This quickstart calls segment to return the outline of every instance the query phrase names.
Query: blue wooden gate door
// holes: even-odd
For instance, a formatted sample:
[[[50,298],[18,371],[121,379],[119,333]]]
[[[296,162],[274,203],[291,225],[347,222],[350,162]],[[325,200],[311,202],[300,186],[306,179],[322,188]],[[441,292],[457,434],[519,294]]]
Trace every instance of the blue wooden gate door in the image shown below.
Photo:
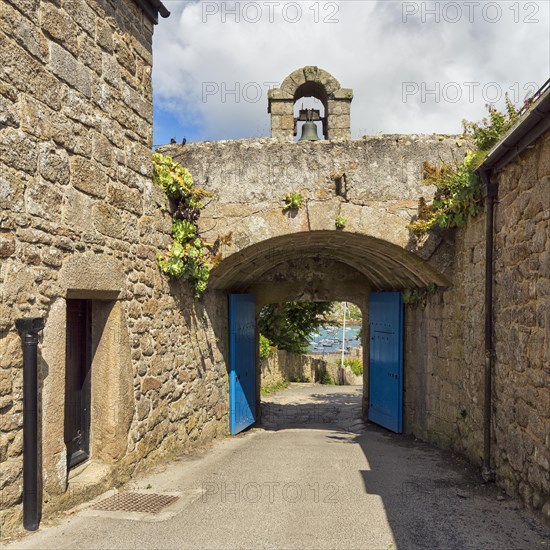
[[[377,292],[369,294],[370,345],[369,392],[369,404],[368,419],[390,430],[398,433],[402,433],[403,383],[403,308],[401,292]]]
[[[230,434],[237,434],[255,422],[256,418],[256,342],[255,331],[256,315],[255,296],[251,294],[230,294],[229,300],[230,390]]]

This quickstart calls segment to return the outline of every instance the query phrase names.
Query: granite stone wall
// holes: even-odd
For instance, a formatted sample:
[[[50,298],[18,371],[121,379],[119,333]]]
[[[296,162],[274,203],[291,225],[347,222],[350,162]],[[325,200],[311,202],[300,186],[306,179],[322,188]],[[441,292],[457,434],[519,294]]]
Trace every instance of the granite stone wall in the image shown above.
[[[520,496],[527,505],[550,515],[550,172],[550,133],[546,132],[536,143],[494,176],[499,184],[495,229],[494,333],[496,356],[493,375],[492,432],[492,454],[497,482],[512,496]],[[424,439],[455,450],[481,465],[483,446],[484,292],[485,216],[481,215],[462,229],[447,237],[452,240],[453,260],[448,275],[453,281],[452,287],[428,297],[426,305],[406,306],[406,338],[405,417],[407,430]]]
[[[483,447],[483,373],[485,359],[484,332],[485,218],[483,214],[474,219],[470,219],[466,227],[445,234],[446,243],[435,252],[436,256],[446,255],[449,247],[452,251],[452,262],[446,272],[453,282],[451,286],[429,295],[425,303],[405,305],[405,336],[404,359],[405,363],[404,410],[405,430],[424,440],[453,449],[466,456],[476,464],[481,464]]]
[[[499,197],[496,209],[495,272],[495,332],[496,354],[494,377],[494,456],[497,480],[512,495],[519,495],[527,504],[536,508],[545,507],[546,514],[550,517],[550,132],[547,132],[496,176],[499,185]]]
[[[170,241],[171,219],[159,209],[166,204],[163,193],[153,186],[151,147],[152,125],[151,47],[153,26],[133,0],[5,0],[1,3],[0,34],[0,522],[3,535],[20,525],[22,493],[22,344],[14,326],[15,318],[33,316],[45,318],[46,324],[39,346],[40,453],[43,482],[41,498],[44,514],[74,504],[122,481],[156,460],[227,432],[227,378],[224,358],[226,301],[213,293],[202,302],[195,302],[184,285],[168,283],[158,270],[156,256]],[[66,320],[66,300],[76,298],[92,300],[91,459],[69,474],[64,436]]]

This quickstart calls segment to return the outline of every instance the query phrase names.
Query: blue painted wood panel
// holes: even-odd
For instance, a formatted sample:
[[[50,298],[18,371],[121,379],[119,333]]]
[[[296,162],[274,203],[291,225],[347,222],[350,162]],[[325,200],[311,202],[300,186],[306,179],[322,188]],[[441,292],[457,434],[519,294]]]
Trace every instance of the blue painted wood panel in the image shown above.
[[[235,435],[256,422],[256,313],[255,296],[251,294],[230,294],[229,299],[229,321],[230,381],[230,433]]]
[[[396,433],[402,433],[403,401],[403,304],[400,292],[376,292],[369,295],[370,349],[369,386],[369,404],[368,419]]]

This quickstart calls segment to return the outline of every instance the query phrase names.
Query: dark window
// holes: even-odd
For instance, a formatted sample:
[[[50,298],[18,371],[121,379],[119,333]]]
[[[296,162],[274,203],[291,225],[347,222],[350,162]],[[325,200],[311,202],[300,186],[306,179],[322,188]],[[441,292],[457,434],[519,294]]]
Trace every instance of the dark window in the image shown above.
[[[65,399],[65,420],[64,437],[67,448],[68,469],[89,458],[90,408],[90,392],[91,342],[91,300],[67,300],[67,318]]]

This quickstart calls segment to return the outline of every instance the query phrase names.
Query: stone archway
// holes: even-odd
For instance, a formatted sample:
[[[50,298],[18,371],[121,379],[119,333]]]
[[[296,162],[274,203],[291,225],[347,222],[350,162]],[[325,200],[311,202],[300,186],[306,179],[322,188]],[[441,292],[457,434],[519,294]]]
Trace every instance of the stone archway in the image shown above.
[[[364,366],[363,389],[363,409],[365,416],[369,406],[369,292],[374,291],[399,291],[403,289],[427,287],[432,284],[442,287],[450,285],[448,279],[428,263],[397,245],[380,238],[350,232],[314,230],[282,235],[264,240],[229,254],[211,274],[211,288],[230,293],[248,293],[256,295],[257,315],[265,304],[295,301],[349,301],[359,306],[363,314],[363,362]],[[257,379],[257,404],[260,400],[260,383]]]

